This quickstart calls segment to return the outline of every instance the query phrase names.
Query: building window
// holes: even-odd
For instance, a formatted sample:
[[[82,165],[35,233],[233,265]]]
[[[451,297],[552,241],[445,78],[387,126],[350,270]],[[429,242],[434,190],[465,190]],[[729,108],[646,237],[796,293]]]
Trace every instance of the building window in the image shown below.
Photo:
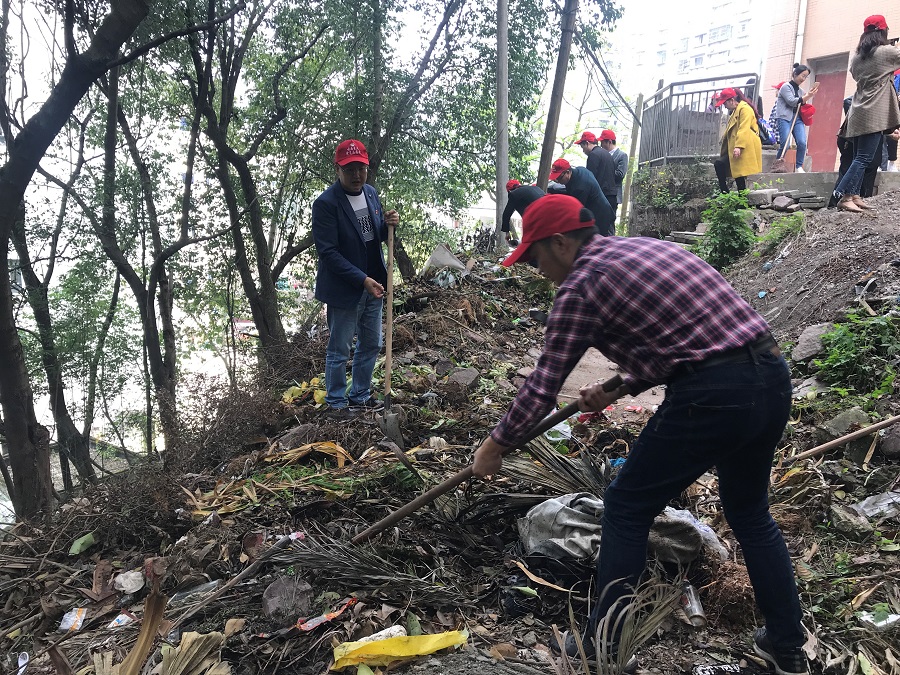
[[[749,31],[750,20],[745,20],[740,22],[739,27],[739,31],[741,35],[746,35]]]
[[[709,43],[717,42],[729,39],[732,33],[732,29],[731,25],[724,25],[710,30],[709,35]]]
[[[666,51],[660,51],[658,52],[657,53],[657,65],[661,66],[665,64],[666,60]]]
[[[694,36],[694,45],[695,47],[704,45],[706,40],[706,33]]]
[[[703,64],[704,59],[703,55],[699,55],[694,57],[693,64],[696,67],[702,66]]]
[[[687,51],[689,42],[689,38],[682,38],[679,42],[677,49],[676,48],[676,53],[682,53]]]
[[[689,66],[689,62],[687,59],[679,60],[678,67],[678,72],[683,73],[687,72]]]

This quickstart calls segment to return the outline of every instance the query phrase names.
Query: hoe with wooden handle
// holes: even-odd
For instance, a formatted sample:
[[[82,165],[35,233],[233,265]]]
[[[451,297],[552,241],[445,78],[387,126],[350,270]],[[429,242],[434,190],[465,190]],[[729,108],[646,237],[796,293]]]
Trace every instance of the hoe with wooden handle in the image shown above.
[[[365,542],[373,536],[407,517],[419,509],[433,502],[439,497],[455,488],[473,476],[473,468],[471,465],[445,480],[360,533],[351,540],[353,544]],[[526,436],[517,446],[508,448],[504,455],[522,447],[556,425],[579,411],[577,401],[567,405],[545,419],[529,432]],[[622,378],[617,375],[603,383],[603,391],[612,391],[622,385]]]

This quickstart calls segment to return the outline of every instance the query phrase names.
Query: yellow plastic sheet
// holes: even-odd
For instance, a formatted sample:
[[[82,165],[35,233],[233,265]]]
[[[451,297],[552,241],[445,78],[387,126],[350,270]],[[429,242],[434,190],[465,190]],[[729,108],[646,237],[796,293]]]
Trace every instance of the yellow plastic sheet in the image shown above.
[[[466,631],[450,631],[438,634],[394,637],[372,642],[345,642],[334,648],[334,664],[331,670],[339,670],[346,667],[364,664],[371,666],[386,666],[395,661],[417,656],[428,655],[446,648],[460,646],[466,642],[468,635]]]

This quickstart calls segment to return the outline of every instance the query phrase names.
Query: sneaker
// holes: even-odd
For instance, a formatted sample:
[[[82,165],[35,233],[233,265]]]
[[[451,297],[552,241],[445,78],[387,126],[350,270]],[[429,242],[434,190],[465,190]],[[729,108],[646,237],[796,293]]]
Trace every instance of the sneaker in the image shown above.
[[[757,629],[754,638],[754,651],[768,663],[772,666],[777,675],[809,675],[808,661],[801,647],[779,652],[775,650],[767,634],[766,627]]]
[[[798,167],[795,169],[795,173],[806,173],[804,169],[802,167]]]
[[[562,634],[565,644],[565,652],[568,657],[575,659],[580,659],[580,655],[574,635],[568,631],[564,631]],[[620,671],[618,675],[635,675],[638,668],[638,661],[636,657],[632,655]],[[589,639],[586,639],[581,642],[585,655],[589,662],[596,662],[596,652],[593,641]],[[561,655],[561,650],[555,636],[551,636],[549,643],[550,648],[553,653],[557,655]]]
[[[350,408],[358,410],[381,410],[384,406],[383,401],[378,401],[375,397],[371,397],[363,402],[358,402],[350,401]]]
[[[349,421],[355,419],[359,414],[359,412],[348,407],[341,408],[329,408],[325,415],[329,420],[336,421]]]

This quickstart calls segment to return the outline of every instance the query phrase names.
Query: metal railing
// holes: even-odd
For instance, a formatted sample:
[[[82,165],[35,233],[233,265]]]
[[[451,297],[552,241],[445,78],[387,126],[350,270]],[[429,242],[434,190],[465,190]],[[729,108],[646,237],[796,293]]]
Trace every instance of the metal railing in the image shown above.
[[[716,108],[714,102],[716,94],[726,87],[740,89],[748,99],[756,104],[759,88],[760,76],[755,73],[745,73],[722,77],[698,79],[671,83],[653,94],[644,103],[642,111],[639,164],[653,166],[686,161],[699,157],[704,158],[717,157],[720,153],[721,137],[725,127],[728,111],[722,107]]]

